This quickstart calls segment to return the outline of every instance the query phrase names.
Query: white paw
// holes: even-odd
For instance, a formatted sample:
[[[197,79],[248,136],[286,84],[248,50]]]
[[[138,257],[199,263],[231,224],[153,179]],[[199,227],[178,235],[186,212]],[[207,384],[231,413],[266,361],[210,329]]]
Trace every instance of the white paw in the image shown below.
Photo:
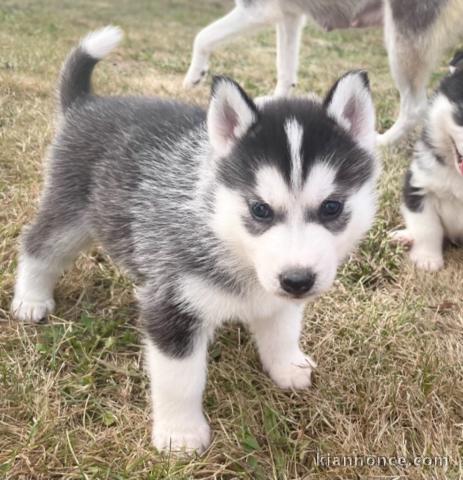
[[[437,271],[443,268],[444,262],[442,255],[438,253],[429,252],[416,249],[412,249],[410,253],[410,258],[417,268],[428,271]]]
[[[407,229],[400,229],[402,230],[397,230],[392,232],[389,234],[390,238],[393,243],[399,244],[407,248],[411,248],[413,246],[414,240],[413,238]]]
[[[311,386],[311,378],[313,369],[316,368],[316,364],[309,356],[300,352],[292,358],[292,360],[272,365],[268,372],[273,381],[282,389],[304,389]]]
[[[201,67],[197,67],[193,65],[191,65],[184,79],[183,84],[184,89],[190,89],[194,87],[200,83],[207,74],[208,69],[207,64]]]
[[[211,435],[210,428],[204,417],[196,421],[192,421],[187,424],[179,425],[178,424],[172,425],[167,422],[161,423],[155,421],[153,431],[152,438],[153,444],[158,451],[163,452],[171,452],[179,454],[188,454],[201,453],[205,451],[209,445],[211,440]]]
[[[11,313],[19,320],[29,323],[37,323],[46,318],[48,314],[53,312],[55,305],[53,298],[42,300],[37,300],[27,299],[27,297],[19,297],[15,296],[11,305]]]

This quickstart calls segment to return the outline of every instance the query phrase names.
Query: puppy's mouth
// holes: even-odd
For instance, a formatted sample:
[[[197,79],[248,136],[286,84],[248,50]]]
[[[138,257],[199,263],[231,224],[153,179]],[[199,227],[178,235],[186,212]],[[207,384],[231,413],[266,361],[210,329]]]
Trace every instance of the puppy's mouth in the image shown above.
[[[463,155],[458,148],[455,141],[452,139],[453,146],[455,154],[455,162],[456,168],[459,173],[459,174],[463,176]]]
[[[299,294],[291,294],[286,292],[280,289],[277,293],[278,296],[294,302],[297,303],[303,303],[307,301],[309,301],[316,298],[322,293],[316,289],[315,290],[311,290],[310,292]]]

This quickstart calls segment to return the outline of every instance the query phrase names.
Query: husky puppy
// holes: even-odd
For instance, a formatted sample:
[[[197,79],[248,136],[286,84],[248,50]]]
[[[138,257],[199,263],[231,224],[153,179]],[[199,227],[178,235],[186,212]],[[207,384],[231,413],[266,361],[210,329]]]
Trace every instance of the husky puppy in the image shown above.
[[[389,130],[379,137],[380,144],[392,144],[397,142],[419,122],[426,110],[427,102],[426,89],[432,70],[445,49],[454,45],[462,35],[463,0],[235,0],[236,7],[228,14],[203,29],[195,38],[191,64],[184,81],[185,88],[191,87],[198,83],[207,70],[209,56],[220,45],[244,33],[253,31],[265,26],[277,24],[277,64],[278,78],[275,95],[287,95],[297,82],[298,59],[301,34],[305,15],[327,30],[355,26],[379,25],[384,16],[385,41],[392,75],[400,94],[400,111],[397,121]]]
[[[444,78],[430,104],[426,122],[422,135],[416,146],[415,154],[410,167],[406,174],[403,194],[404,202],[401,209],[406,225],[405,229],[393,233],[393,239],[411,247],[410,258],[417,267],[425,270],[434,271],[444,267],[443,252],[444,238],[456,244],[463,244],[463,146],[463,57],[460,52],[453,59],[450,66],[451,74]]]
[[[94,65],[116,46],[122,33],[111,26],[89,34],[69,56],[63,68],[59,90],[60,123],[51,148],[42,199],[35,222],[24,231],[12,310],[20,320],[38,322],[54,309],[53,288],[65,268],[92,242],[99,242],[134,279],[146,345],[146,362],[150,378],[154,421],[153,442],[158,449],[203,451],[210,443],[210,429],[202,411],[202,396],[206,380],[207,345],[215,329],[225,321],[237,319],[250,326],[265,370],[279,387],[286,388],[308,388],[315,362],[299,348],[304,303],[331,288],[339,266],[370,226],[375,212],[375,184],[379,168],[374,152],[375,135],[374,110],[366,72],[350,72],[339,79],[322,102],[313,98],[271,99],[258,107],[236,82],[224,77],[215,78],[208,110],[169,100],[137,97],[101,97],[90,94],[90,78]]]

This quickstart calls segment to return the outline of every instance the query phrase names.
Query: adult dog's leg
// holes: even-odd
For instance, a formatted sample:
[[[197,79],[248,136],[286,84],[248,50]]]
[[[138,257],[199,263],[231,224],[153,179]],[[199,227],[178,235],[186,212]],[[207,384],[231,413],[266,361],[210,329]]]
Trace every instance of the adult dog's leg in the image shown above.
[[[194,41],[193,52],[191,64],[184,80],[184,88],[190,88],[198,84],[201,79],[207,71],[209,56],[220,44],[230,40],[242,34],[272,23],[273,19],[272,15],[267,15],[261,9],[257,10],[240,6],[238,6],[223,17],[209,25],[199,32]]]
[[[298,61],[301,35],[304,24],[304,15],[291,15],[287,14],[277,25],[277,64],[278,80],[275,92],[275,96],[282,96],[287,95],[297,82]]]
[[[396,143],[418,124],[426,109],[427,101],[426,89],[432,69],[438,56],[437,47],[430,37],[432,32],[425,32],[416,34],[416,38],[412,38],[399,32],[390,11],[386,7],[385,22],[385,37],[391,71],[392,75],[400,94],[400,112],[398,118],[392,127],[379,137],[379,143],[384,145]]]

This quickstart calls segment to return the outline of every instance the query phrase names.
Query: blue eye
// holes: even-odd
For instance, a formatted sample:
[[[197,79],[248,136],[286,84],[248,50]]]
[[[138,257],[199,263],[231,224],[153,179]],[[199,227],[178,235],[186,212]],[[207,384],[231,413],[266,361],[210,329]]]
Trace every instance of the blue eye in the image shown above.
[[[260,221],[264,221],[268,222],[272,220],[274,216],[274,214],[271,208],[268,204],[264,203],[256,202],[251,205],[251,211],[252,215],[256,220]]]
[[[336,219],[342,213],[343,209],[343,205],[341,202],[333,200],[325,200],[321,205],[319,211],[320,219],[329,221]]]

